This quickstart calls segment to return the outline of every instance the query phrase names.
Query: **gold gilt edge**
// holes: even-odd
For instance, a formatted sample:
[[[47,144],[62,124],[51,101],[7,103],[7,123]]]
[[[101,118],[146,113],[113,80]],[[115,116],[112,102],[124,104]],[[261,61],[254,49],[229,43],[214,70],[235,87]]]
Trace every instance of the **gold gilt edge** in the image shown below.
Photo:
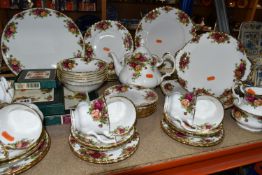
[[[8,175],[15,175],[19,174],[28,170],[34,166],[38,163],[46,156],[49,151],[51,144],[51,140],[49,134],[45,131],[48,137],[48,144],[46,149],[42,152],[41,153],[39,157],[32,162],[24,166],[20,169],[18,169],[17,171],[13,171],[12,173],[5,174]]]
[[[166,115],[168,115],[164,113],[163,116],[163,120],[167,123],[169,127],[182,133],[187,135],[189,134],[195,136],[214,136],[218,134],[223,128],[223,124],[222,121],[220,125],[219,123],[219,126],[215,129],[219,129],[217,131],[210,133],[204,133],[191,131],[185,130],[183,130],[171,124],[170,120],[168,119]]]
[[[88,147],[90,149],[98,151],[106,151],[118,146],[119,146],[128,142],[133,139],[134,136],[137,132],[135,128],[133,126],[134,132],[135,133],[126,140],[120,142],[116,144],[114,144],[111,146],[97,146],[89,144],[88,144],[84,141],[81,139],[76,137],[74,133],[73,135],[72,128],[70,132],[71,135],[76,141],[84,146]],[[130,131],[131,133],[132,128]]]
[[[206,144],[199,144],[201,143],[197,144],[191,143],[177,137],[172,133],[171,132],[166,130],[162,125],[162,121],[161,120],[160,125],[162,129],[168,136],[177,141],[184,144],[197,147],[208,147],[216,145],[222,142],[224,138],[224,132],[222,129],[223,135],[218,141]]]
[[[109,161],[97,161],[93,159],[89,159],[84,157],[85,156],[82,156],[75,152],[71,144],[70,145],[70,141],[69,144],[70,148],[74,155],[82,160],[86,161],[90,163],[101,164],[110,164],[119,162],[126,159],[130,157],[135,153],[139,146],[140,142],[140,137],[137,131],[134,135],[137,135],[138,139],[138,142],[134,150],[128,155],[124,156],[120,158]]]

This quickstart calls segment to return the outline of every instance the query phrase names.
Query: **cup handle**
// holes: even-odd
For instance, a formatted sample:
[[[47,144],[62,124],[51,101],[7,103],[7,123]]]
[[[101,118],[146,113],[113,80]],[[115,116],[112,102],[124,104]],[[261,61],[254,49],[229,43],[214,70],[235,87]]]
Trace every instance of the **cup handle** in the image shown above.
[[[161,79],[161,83],[164,79],[164,78],[170,76],[174,73],[175,69],[175,60],[174,56],[170,53],[165,53],[162,58],[162,60],[161,64],[163,64],[164,61],[167,60],[167,59],[172,61],[173,63],[173,67],[171,72],[167,72],[163,75],[162,75]]]

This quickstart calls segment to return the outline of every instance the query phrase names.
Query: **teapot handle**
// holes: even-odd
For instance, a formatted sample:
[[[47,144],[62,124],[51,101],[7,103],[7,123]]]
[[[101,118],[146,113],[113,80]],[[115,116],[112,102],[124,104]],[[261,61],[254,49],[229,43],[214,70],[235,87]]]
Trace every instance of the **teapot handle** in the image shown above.
[[[238,104],[239,106],[242,102],[242,98],[235,92],[235,88],[240,85],[241,86],[240,90],[242,91],[243,90],[242,87],[242,82],[241,84],[239,83],[235,83],[232,88],[232,92],[234,97],[238,100]]]
[[[175,69],[175,60],[174,56],[170,53],[165,53],[162,58],[162,61],[161,63],[162,65],[165,60],[171,60],[173,63],[173,67],[171,72],[167,72],[163,75],[162,75],[160,83],[161,82],[165,79],[163,78],[170,76],[174,73]]]

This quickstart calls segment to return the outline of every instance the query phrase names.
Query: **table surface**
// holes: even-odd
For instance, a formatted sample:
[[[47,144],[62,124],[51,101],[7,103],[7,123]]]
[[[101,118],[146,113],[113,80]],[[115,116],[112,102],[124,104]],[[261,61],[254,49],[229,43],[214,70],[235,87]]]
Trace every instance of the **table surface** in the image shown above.
[[[230,115],[231,109],[225,111],[225,117],[223,121],[225,133],[225,137],[221,143],[215,146],[209,147],[195,147],[186,145],[178,142],[172,139],[163,132],[160,126],[160,120],[162,119],[163,115],[164,96],[159,88],[156,88],[159,98],[156,112],[147,118],[141,118],[137,119],[136,128],[140,135],[140,141],[139,146],[134,155],[123,161],[117,163],[105,165],[101,165],[85,162],[74,155],[69,148],[68,139],[70,131],[70,125],[47,126],[47,130],[51,137],[51,146],[49,152],[43,160],[29,170],[23,173],[25,175],[44,175],[48,174],[61,175],[66,175],[101,174],[116,173],[134,168],[157,164],[174,160],[193,157],[202,154],[211,153],[217,151],[236,147],[254,143],[262,143],[262,134],[249,132],[238,127]],[[100,93],[105,88],[113,84],[108,82],[104,87],[100,89]],[[258,156],[262,157],[260,154]]]

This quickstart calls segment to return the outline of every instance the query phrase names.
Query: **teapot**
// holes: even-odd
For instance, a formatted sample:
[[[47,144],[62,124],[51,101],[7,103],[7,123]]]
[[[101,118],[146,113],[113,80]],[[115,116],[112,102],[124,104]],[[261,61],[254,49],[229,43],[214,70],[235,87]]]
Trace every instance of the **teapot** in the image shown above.
[[[262,116],[262,87],[258,87],[250,85],[245,84],[242,82],[236,82],[234,86],[232,88],[233,95],[235,99],[234,101],[234,105],[244,111],[253,115],[260,116]]]
[[[116,96],[117,97],[111,97],[104,100],[104,97],[100,97],[90,102],[81,102],[78,104],[76,109],[71,111],[72,123],[72,129],[79,131],[85,135],[95,137],[99,142],[106,143],[110,144],[115,142],[116,136],[121,136],[127,133],[132,129],[136,119],[136,111],[134,106],[131,101],[124,97],[120,97]]]
[[[151,55],[147,48],[143,46],[136,48],[136,50],[130,55],[131,54],[126,55],[126,57],[125,62],[120,62],[115,53],[111,52],[110,51],[109,55],[113,60],[116,73],[118,76],[121,83],[126,84],[130,84],[139,86],[147,88],[153,88],[160,84],[166,76],[171,76],[175,69],[174,63],[175,63],[174,57],[169,53],[165,53],[162,58],[158,58],[157,56],[153,55]],[[173,62],[173,67],[171,72],[166,73],[162,76],[157,68],[163,64],[163,62],[167,59],[168,59]]]

